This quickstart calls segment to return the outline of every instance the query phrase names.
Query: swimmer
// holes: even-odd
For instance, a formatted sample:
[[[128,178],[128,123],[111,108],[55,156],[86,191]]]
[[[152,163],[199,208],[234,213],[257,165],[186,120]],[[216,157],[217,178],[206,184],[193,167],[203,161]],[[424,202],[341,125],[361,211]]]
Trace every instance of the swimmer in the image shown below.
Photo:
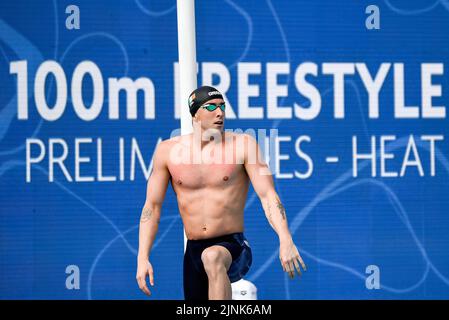
[[[226,104],[221,93],[215,87],[203,86],[191,92],[188,102],[193,124],[193,133],[162,141],[156,148],[153,158],[153,169],[147,184],[146,198],[140,218],[138,261],[136,278],[140,289],[147,295],[151,294],[147,282],[148,276],[150,284],[154,285],[153,269],[149,259],[151,249],[155,239],[161,215],[161,209],[169,182],[176,194],[179,211],[182,219],[187,239],[187,243],[183,262],[183,276],[184,296],[185,300],[228,300],[232,298],[231,283],[239,280],[248,272],[252,262],[252,250],[244,234],[244,210],[250,181],[261,202],[266,218],[279,237],[279,257],[282,268],[292,278],[306,268],[288,229],[286,211],[274,187],[273,179],[263,158],[256,140],[250,135],[224,132]],[[202,156],[212,157],[214,161]]]

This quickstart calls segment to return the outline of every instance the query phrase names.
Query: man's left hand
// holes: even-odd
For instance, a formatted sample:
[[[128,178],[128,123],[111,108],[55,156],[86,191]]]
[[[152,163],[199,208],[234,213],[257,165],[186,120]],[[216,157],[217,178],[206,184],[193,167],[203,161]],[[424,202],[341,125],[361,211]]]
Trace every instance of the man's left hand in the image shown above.
[[[306,266],[303,261],[300,255],[296,246],[292,241],[288,241],[290,242],[285,242],[280,244],[279,256],[283,270],[289,274],[290,278],[294,279],[295,272],[295,268],[299,275],[301,275],[300,265],[306,272]]]

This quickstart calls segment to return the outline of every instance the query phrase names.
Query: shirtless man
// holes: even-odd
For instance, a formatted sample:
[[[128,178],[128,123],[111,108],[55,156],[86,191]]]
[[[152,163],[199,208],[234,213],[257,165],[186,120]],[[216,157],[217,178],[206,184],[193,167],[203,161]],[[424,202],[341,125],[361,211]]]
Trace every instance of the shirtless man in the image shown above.
[[[288,228],[285,210],[275,190],[273,180],[255,139],[249,135],[224,132],[225,104],[222,94],[212,87],[204,86],[195,90],[189,97],[189,106],[193,121],[193,133],[163,141],[157,146],[153,159],[153,170],[147,184],[146,200],[142,212],[140,221],[138,263],[136,279],[141,290],[148,295],[151,295],[146,280],[148,275],[150,284],[154,285],[153,267],[149,261],[149,256],[158,228],[162,206],[169,180],[177,196],[178,205],[188,240],[184,257],[184,295],[186,300],[231,299],[231,283],[240,279],[248,272],[252,259],[251,249],[243,234],[244,226],[244,209],[250,180],[262,204],[266,217],[279,238],[279,258],[283,269],[293,279],[296,271],[301,274],[300,265],[305,271],[306,267],[293,241]]]

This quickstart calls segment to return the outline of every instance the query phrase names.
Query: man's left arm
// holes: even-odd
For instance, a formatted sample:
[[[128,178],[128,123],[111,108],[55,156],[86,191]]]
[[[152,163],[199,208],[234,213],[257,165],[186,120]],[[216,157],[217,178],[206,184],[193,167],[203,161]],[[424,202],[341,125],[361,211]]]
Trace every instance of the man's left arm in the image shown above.
[[[286,213],[285,209],[279,198],[278,194],[275,190],[272,175],[264,159],[256,140],[251,135],[244,135],[245,146],[244,157],[244,162],[245,168],[256,193],[260,200],[267,219],[272,227],[276,232],[279,238],[280,243],[279,254],[280,261],[284,271],[289,273],[290,277],[293,278],[296,270],[301,275],[300,264],[305,271],[306,267],[301,257],[289,231]]]

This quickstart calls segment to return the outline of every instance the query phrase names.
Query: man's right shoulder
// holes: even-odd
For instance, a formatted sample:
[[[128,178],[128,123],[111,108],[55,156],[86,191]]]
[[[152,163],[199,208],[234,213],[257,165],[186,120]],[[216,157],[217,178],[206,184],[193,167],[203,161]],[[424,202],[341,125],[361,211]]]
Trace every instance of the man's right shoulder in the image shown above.
[[[187,142],[191,140],[191,138],[192,134],[186,134],[188,135],[176,136],[172,137],[168,139],[162,141],[158,144],[165,147],[169,147],[179,143]]]
[[[191,133],[187,135],[177,136],[164,140],[159,143],[157,147],[157,151],[158,153],[167,154],[174,147],[172,146],[178,145],[181,143],[187,145],[189,145],[189,141],[191,140]]]
[[[155,153],[160,156],[169,151],[173,143],[172,138],[171,139],[161,140],[163,141],[159,142],[156,148]]]

